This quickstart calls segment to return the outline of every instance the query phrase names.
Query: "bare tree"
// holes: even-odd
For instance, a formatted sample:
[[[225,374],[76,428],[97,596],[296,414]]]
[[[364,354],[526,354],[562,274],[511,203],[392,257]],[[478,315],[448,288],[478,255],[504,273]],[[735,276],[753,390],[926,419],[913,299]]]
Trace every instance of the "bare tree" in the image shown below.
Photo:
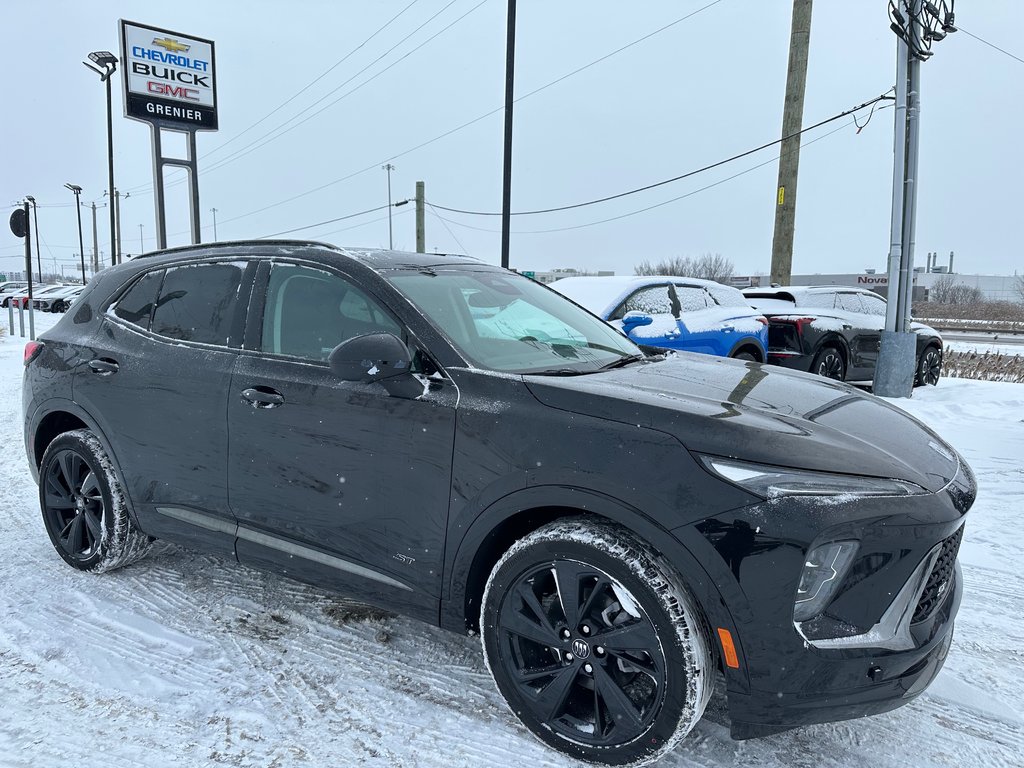
[[[945,275],[935,281],[929,292],[929,297],[932,302],[943,304],[956,305],[975,304],[984,301],[984,294],[979,288],[958,282],[954,275]]]
[[[698,257],[674,257],[657,262],[643,261],[635,266],[635,275],[644,275],[679,276],[692,277],[716,281],[727,285],[734,273],[734,266],[732,261],[718,253],[714,254],[707,253]]]
[[[1018,276],[1015,281],[1014,289],[1020,301],[1024,302],[1024,276]]]

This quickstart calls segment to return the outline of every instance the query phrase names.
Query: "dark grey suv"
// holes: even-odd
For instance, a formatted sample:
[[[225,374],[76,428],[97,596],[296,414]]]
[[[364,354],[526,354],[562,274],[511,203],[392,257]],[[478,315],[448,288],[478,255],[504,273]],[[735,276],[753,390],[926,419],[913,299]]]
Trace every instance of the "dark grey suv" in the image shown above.
[[[456,631],[479,630],[488,667],[513,710],[541,740],[578,758],[615,765],[652,760],[671,748],[701,717],[717,675],[723,675],[734,737],[747,738],[799,725],[882,712],[923,692],[945,660],[963,587],[955,560],[976,486],[969,467],[938,436],[894,407],[840,383],[754,363],[687,354],[651,357],[595,316],[530,279],[463,257],[343,249],[307,242],[246,242],[199,246],[148,255],[102,272],[56,326],[26,348],[25,441],[47,531],[59,555],[77,569],[99,572],[136,561],[160,537],[334,589]]]

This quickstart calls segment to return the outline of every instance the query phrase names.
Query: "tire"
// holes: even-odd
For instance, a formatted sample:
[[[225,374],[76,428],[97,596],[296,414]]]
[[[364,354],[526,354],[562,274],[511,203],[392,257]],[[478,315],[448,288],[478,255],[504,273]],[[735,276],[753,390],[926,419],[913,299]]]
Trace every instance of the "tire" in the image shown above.
[[[40,467],[39,496],[44,525],[52,543],[60,556],[70,565],[82,571],[104,572],[128,565],[145,555],[153,541],[138,530],[129,514],[125,494],[116,476],[112,463],[98,439],[89,430],[76,430],[61,434],[50,443],[45,452]]]
[[[833,346],[824,346],[814,357],[810,371],[820,376],[840,381],[845,381],[846,367],[844,359],[839,349]]]
[[[915,379],[915,386],[936,385],[941,375],[942,355],[939,349],[933,345],[929,345],[923,352],[918,361],[917,369]]]
[[[514,713],[535,736],[548,745],[575,758],[608,765],[639,765],[658,759],[684,738],[702,716],[713,687],[714,661],[705,621],[676,571],[651,548],[620,527],[583,517],[553,522],[522,538],[500,559],[490,574],[482,602],[480,627],[485,660],[499,690]],[[562,596],[569,589],[574,597],[564,604]]]
[[[732,355],[733,359],[752,362],[758,362],[758,358],[752,353],[746,350],[742,350]]]

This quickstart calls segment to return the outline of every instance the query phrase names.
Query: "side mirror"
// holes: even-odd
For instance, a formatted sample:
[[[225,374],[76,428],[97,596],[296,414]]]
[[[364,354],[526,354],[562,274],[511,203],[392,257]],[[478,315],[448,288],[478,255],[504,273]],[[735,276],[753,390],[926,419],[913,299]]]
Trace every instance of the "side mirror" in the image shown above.
[[[638,311],[629,311],[622,317],[623,331],[628,335],[634,328],[650,325],[653,321],[653,317],[645,313]]]
[[[404,342],[391,333],[377,333],[355,337],[343,342],[333,349],[328,358],[329,367],[341,380],[367,383],[380,382],[392,396],[412,399],[424,395],[425,387],[411,373],[412,354]]]

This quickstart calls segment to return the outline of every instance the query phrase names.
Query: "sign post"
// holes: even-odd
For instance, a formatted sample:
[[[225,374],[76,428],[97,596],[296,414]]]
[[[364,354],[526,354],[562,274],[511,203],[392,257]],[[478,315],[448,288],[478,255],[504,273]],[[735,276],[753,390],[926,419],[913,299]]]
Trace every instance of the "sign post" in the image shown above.
[[[168,165],[187,169],[190,191],[190,219],[192,244],[199,244],[201,235],[196,140],[197,131],[218,131],[217,101],[214,42],[139,23],[121,20],[121,36],[125,114],[127,118],[149,123],[152,131],[157,248],[167,248],[163,168]],[[164,157],[160,133],[163,129],[188,135],[187,158]]]

